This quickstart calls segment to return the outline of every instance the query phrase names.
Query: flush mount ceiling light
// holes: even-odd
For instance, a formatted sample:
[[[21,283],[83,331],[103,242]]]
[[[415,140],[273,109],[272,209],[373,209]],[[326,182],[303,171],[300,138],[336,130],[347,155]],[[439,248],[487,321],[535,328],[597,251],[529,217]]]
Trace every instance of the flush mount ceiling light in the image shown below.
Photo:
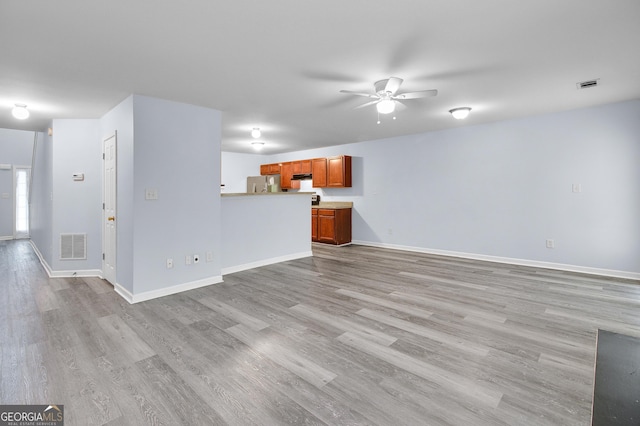
[[[465,119],[469,114],[472,108],[468,107],[459,107],[461,108],[456,108],[449,111],[455,119]]]
[[[264,146],[265,142],[261,141],[252,141],[251,144],[253,148],[257,151],[261,150]]]
[[[392,113],[395,109],[395,101],[390,98],[388,96],[377,102],[376,107],[378,112],[382,114],[387,114]]]
[[[256,139],[260,137],[261,136],[261,132],[259,128],[258,127],[254,127],[251,132],[252,137]]]
[[[24,119],[28,118],[30,114],[26,107],[28,107],[24,104],[15,104],[14,108],[12,110],[12,115],[17,119]]]

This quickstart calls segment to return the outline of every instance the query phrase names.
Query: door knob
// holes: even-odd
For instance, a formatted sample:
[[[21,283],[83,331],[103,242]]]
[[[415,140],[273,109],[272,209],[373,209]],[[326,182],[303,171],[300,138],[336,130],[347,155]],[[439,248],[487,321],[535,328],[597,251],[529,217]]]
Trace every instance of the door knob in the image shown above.
[[[114,221],[115,219],[115,217],[113,216],[111,216],[106,219],[109,221]]]

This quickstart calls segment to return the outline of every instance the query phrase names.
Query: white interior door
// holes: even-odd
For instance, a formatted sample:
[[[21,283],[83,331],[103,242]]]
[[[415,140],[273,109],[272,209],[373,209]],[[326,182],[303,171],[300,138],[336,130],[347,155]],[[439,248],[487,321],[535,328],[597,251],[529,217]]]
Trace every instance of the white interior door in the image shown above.
[[[116,232],[117,228],[116,189],[117,176],[116,159],[116,147],[117,137],[115,133],[103,141],[103,244],[103,260],[102,265],[103,277],[112,284],[116,285]]]

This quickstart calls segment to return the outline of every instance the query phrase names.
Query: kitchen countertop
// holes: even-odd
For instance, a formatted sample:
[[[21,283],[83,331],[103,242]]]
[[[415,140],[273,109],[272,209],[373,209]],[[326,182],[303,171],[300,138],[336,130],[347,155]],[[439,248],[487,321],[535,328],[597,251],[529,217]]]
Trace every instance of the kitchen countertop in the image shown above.
[[[338,209],[342,209],[353,208],[353,202],[326,201],[322,201],[317,205],[313,205],[312,208]]]
[[[224,197],[248,196],[260,196],[281,195],[306,195],[308,196],[314,194],[314,192],[262,192],[260,193],[221,193],[220,195]]]

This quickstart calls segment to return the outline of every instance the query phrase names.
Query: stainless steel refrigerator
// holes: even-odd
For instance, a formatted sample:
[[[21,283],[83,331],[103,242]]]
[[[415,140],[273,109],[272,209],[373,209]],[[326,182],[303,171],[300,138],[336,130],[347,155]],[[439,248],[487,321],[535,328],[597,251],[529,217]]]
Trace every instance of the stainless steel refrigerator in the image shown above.
[[[251,176],[247,177],[247,193],[277,192],[281,192],[280,181],[280,175],[270,175],[266,176]]]

